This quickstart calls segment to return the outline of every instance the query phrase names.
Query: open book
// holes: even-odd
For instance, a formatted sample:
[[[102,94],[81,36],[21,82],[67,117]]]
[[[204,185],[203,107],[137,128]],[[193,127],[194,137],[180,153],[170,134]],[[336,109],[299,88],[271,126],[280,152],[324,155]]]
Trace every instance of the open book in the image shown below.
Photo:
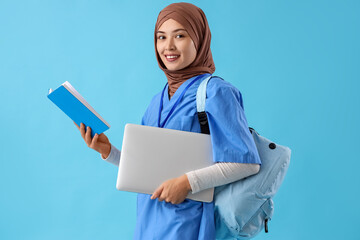
[[[54,90],[49,89],[48,98],[56,105],[67,115],[80,127],[80,123],[84,123],[86,127],[87,126],[91,127],[92,131],[91,133],[92,137],[96,134],[94,133],[100,134],[110,128],[110,125],[95,111],[75,89],[70,83],[66,81],[61,86]]]

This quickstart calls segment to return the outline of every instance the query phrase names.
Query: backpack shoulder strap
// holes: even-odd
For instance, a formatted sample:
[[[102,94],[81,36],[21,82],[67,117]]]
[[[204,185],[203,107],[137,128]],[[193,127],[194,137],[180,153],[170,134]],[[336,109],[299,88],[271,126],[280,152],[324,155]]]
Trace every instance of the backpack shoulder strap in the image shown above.
[[[212,76],[209,76],[201,82],[198,88],[196,96],[196,102],[198,117],[201,129],[201,133],[207,134],[211,134],[210,133],[207,116],[205,111],[206,91],[208,81],[210,80]]]

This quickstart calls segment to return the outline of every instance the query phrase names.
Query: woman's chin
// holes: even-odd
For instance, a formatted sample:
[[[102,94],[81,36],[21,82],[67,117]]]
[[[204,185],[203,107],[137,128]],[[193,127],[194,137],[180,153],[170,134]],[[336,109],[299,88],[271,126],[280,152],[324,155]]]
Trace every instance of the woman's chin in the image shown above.
[[[184,69],[190,65],[190,64],[184,67],[185,66],[173,65],[169,65],[168,63],[168,66],[165,65],[168,70],[172,71],[176,71]]]
[[[175,71],[183,69],[184,68],[173,66],[167,66],[167,69],[171,71]]]

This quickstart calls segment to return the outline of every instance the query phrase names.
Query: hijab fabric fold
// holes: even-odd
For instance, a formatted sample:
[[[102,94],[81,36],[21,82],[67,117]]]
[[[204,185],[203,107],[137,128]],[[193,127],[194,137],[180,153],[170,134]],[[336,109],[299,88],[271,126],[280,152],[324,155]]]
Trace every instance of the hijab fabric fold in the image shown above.
[[[180,2],[182,3],[174,3],[167,6],[159,13],[155,28],[155,52],[159,67],[163,70],[167,78],[169,87],[169,95],[172,96],[181,84],[192,77],[202,74],[208,73],[212,74],[215,70],[215,68],[210,47],[211,39],[211,34],[205,14],[202,10],[193,4]],[[168,70],[162,61],[157,51],[157,40],[156,33],[164,22],[169,19],[173,19],[182,25],[188,33],[194,43],[197,53],[195,60],[188,66],[183,69],[177,70]]]

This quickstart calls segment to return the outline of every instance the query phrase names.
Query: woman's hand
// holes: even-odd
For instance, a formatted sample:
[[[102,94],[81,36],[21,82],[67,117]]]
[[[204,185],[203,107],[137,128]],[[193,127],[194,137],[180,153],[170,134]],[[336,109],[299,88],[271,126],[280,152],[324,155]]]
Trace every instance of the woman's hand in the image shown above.
[[[180,177],[168,180],[162,183],[154,192],[151,197],[151,199],[159,198],[157,200],[161,201],[165,200],[166,202],[170,202],[173,204],[178,204],[183,202],[191,189],[187,176],[185,174]]]
[[[91,129],[88,125],[87,130],[85,130],[85,125],[81,122],[80,127],[74,122],[76,126],[80,131],[82,137],[86,143],[89,148],[93,149],[101,154],[104,159],[107,158],[110,153],[111,147],[111,145],[107,137],[104,133],[99,134],[101,135],[96,134],[92,139],[91,136]]]

